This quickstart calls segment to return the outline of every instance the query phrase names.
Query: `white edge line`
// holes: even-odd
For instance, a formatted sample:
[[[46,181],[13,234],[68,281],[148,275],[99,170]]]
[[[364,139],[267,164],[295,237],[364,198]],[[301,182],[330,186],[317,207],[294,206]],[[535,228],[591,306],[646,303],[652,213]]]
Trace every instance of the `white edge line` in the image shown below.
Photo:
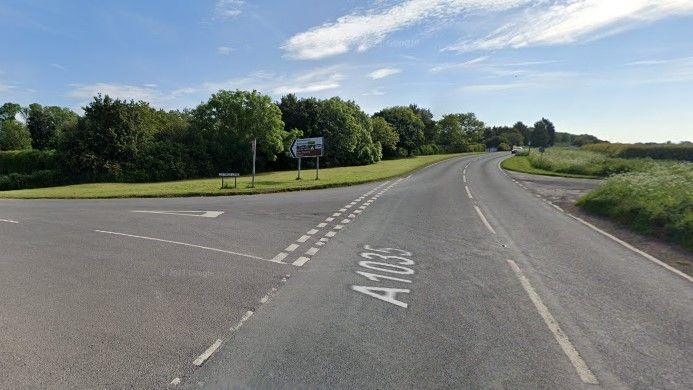
[[[192,244],[162,239],[142,236],[128,234],[108,231],[98,230],[93,230],[96,232],[101,233],[121,236],[142,239],[155,241],[168,243],[178,245],[186,246],[218,252],[231,254],[244,257],[265,261],[279,263],[281,263],[273,260],[265,259],[257,256],[236,252]]]
[[[693,277],[692,277],[673,267],[667,264],[653,256],[645,252],[610,234],[588,222],[580,218],[569,213],[565,213],[568,215],[583,224],[600,233],[634,252],[642,256],[656,264],[682,277],[690,282],[693,282]]]
[[[474,205],[474,207],[476,211],[483,223],[486,227],[492,234],[496,234],[495,230],[493,228],[489,223],[481,211],[478,206]]]
[[[217,339],[207,350],[196,359],[193,361],[193,365],[197,366],[198,367],[202,366],[216,350],[220,347],[222,343],[222,339]]]
[[[4,222],[18,224],[19,222],[17,221],[4,219],[0,219],[0,222]]]
[[[560,327],[558,323],[548,309],[543,303],[531,284],[517,264],[511,260],[506,260],[518,278],[522,286],[528,294],[530,299],[560,346],[576,370],[580,378],[584,383],[593,384],[599,384],[598,380],[591,371]]]
[[[473,199],[473,197],[468,186],[465,186],[465,188],[467,195],[469,199]]]

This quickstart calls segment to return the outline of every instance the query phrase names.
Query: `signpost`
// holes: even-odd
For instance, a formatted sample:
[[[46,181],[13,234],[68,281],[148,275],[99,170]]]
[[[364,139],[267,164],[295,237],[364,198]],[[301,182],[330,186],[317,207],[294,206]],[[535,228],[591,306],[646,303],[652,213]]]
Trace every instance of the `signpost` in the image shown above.
[[[314,157],[317,159],[316,164],[316,180],[319,180],[319,159],[323,154],[323,148],[324,146],[323,137],[316,137],[312,138],[295,139],[292,144],[290,150],[291,153],[294,158],[298,158],[298,173],[297,180],[301,180],[301,159],[305,157]]]
[[[222,189],[226,187],[225,186],[224,179],[227,177],[233,177],[234,179],[234,188],[238,187],[237,186],[237,178],[241,175],[238,173],[219,173],[218,176],[221,177],[221,187]]]
[[[256,164],[256,149],[257,143],[255,138],[251,143],[253,157],[252,155],[252,188],[256,187],[255,186],[255,182]]]

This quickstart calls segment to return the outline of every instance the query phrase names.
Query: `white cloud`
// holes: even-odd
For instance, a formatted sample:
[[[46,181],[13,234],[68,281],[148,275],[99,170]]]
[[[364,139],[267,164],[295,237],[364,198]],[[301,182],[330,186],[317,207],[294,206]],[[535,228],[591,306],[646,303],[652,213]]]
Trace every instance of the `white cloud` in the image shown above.
[[[217,49],[217,53],[221,55],[229,55],[234,49],[230,47],[224,46],[219,46]]]
[[[340,81],[344,79],[343,75],[336,70],[339,67],[331,66],[324,68],[319,68],[299,75],[292,78],[292,82],[274,87],[271,91],[276,95],[281,95],[291,93],[297,93],[318,92],[333,89],[340,87]]]
[[[72,90],[68,92],[68,96],[74,98],[86,101],[99,94],[103,95],[107,95],[113,98],[128,100],[144,100],[152,103],[156,103],[162,100],[163,96],[160,92],[153,87],[110,83],[97,83],[86,85],[72,85]]]
[[[67,69],[63,66],[57,63],[54,63],[50,64],[50,66],[60,70],[65,70]]]
[[[436,73],[447,70],[463,68],[466,68],[485,61],[489,58],[487,56],[478,57],[464,62],[458,63],[447,63],[439,64],[430,68],[429,71]]]
[[[408,0],[399,4],[372,9],[364,13],[350,14],[339,18],[336,22],[324,24],[293,36],[282,46],[289,56],[298,59],[317,59],[339,54],[345,53],[351,50],[362,51],[366,50],[382,41],[386,36],[394,32],[430,19],[440,19],[476,9],[499,10],[508,9],[529,2],[529,0]]]
[[[13,86],[8,85],[1,83],[0,84],[0,92],[7,91],[14,88]]]
[[[245,4],[245,0],[217,0],[215,7],[215,17],[221,19],[230,18],[238,16],[242,13],[242,9]]]
[[[386,95],[386,92],[383,91],[379,89],[374,89],[361,94],[364,96],[381,96]]]
[[[390,68],[380,68],[368,74],[368,78],[369,77],[374,80],[383,78],[403,72],[400,70],[402,69]]]
[[[687,0],[551,0],[530,7],[519,17],[514,17],[514,21],[503,26],[483,38],[464,41],[448,47],[444,50],[462,51],[499,49],[508,47],[517,48],[541,45],[565,44],[586,40],[595,39],[617,33],[641,24],[661,19],[671,15],[693,13],[693,1]]]

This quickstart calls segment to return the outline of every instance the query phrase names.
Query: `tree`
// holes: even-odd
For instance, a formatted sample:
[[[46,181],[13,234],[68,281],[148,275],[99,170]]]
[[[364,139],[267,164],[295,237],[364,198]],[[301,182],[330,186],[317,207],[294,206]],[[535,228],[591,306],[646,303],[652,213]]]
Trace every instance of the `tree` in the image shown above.
[[[419,117],[410,107],[399,106],[386,108],[374,114],[374,117],[380,117],[386,120],[389,124],[393,126],[399,137],[398,147],[405,149],[409,155],[410,154],[425,143],[424,131],[424,123]]]
[[[549,146],[554,144],[556,131],[554,126],[552,122],[547,119],[543,118],[534,124],[534,129],[541,128],[545,130],[548,135],[548,140],[545,146]]]
[[[393,157],[391,156],[396,156],[397,144],[399,140],[399,136],[392,125],[389,124],[386,120],[381,117],[374,117],[372,120],[372,138],[374,142],[378,142],[381,144],[383,155]]]
[[[212,95],[207,102],[201,104],[191,112],[191,123],[192,131],[201,137],[201,141],[210,157],[216,170],[238,169],[248,171],[252,163],[252,155],[250,150],[251,140],[257,139],[258,162],[261,166],[267,162],[276,160],[278,154],[284,150],[284,141],[288,134],[285,130],[281,112],[278,106],[272,102],[271,98],[256,91],[228,91],[222,90]]]
[[[523,139],[523,142],[517,145],[526,144],[528,140],[529,142],[530,136],[530,130],[523,122],[519,121],[513,125],[513,129],[521,134]]]
[[[14,119],[6,119],[0,123],[0,150],[10,150],[31,149],[31,135],[24,124]]]
[[[440,143],[447,152],[460,152],[467,151],[470,143],[466,136],[458,115],[459,114],[446,114],[437,124],[440,133],[439,140]]]
[[[27,126],[31,134],[33,147],[36,149],[43,149],[55,147],[58,139],[62,131],[68,126],[73,126],[77,123],[78,116],[69,109],[55,106],[43,107],[39,104],[34,103],[30,105],[27,111]]]
[[[531,128],[530,136],[531,146],[536,147],[544,147],[549,145],[550,136],[546,127],[541,125],[537,127],[535,123],[535,127]],[[538,125],[541,122],[537,122]]]
[[[439,137],[438,127],[436,126],[436,122],[433,118],[433,115],[429,109],[419,107],[415,104],[410,104],[409,108],[420,118],[424,125],[424,136],[426,144],[434,144],[438,142],[438,135]]]
[[[0,123],[11,119],[15,119],[16,115],[22,113],[22,108],[19,104],[15,103],[8,102],[0,106]]]

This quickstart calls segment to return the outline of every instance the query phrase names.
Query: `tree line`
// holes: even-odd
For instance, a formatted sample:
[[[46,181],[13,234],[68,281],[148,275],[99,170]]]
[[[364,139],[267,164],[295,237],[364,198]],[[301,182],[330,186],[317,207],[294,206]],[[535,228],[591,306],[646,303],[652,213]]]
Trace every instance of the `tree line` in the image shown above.
[[[374,163],[384,158],[398,158],[426,154],[482,151],[488,148],[507,150],[516,145],[548,146],[566,139],[549,120],[543,118],[530,127],[521,122],[508,126],[487,126],[472,113],[454,113],[435,120],[430,110],[416,105],[387,107],[369,116],[355,102],[335,97],[327,99],[299,98],[290,93],[275,102],[268,96],[255,91],[221,91],[212,95],[207,101],[192,109],[166,111],[154,108],[144,101],[127,101],[99,95],[84,108],[81,116],[66,108],[33,104],[23,107],[15,103],[5,103],[0,108],[0,150],[35,150],[50,151],[55,162],[54,170],[72,181],[118,181],[135,182],[173,180],[209,176],[228,170],[248,172],[251,166],[250,141],[257,138],[258,168],[262,170],[294,168],[294,163],[287,152],[294,138],[325,136],[325,155],[320,162],[325,166],[361,165]]]

